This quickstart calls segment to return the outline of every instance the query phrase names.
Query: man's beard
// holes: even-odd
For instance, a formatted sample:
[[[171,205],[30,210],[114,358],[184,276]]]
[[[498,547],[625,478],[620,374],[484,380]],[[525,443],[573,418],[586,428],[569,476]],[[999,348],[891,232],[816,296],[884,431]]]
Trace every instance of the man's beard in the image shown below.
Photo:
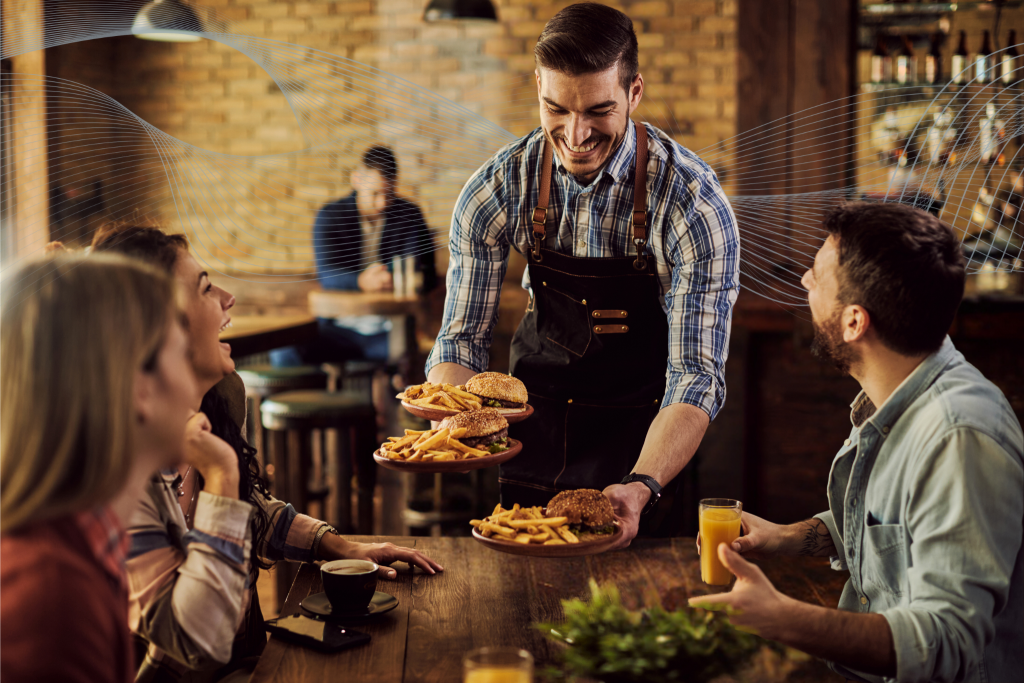
[[[841,325],[840,321],[841,313],[837,312],[833,317],[826,321],[820,326],[812,320],[814,335],[811,346],[811,352],[816,357],[831,362],[843,375],[849,375],[852,364],[859,362],[859,355],[842,338]]]

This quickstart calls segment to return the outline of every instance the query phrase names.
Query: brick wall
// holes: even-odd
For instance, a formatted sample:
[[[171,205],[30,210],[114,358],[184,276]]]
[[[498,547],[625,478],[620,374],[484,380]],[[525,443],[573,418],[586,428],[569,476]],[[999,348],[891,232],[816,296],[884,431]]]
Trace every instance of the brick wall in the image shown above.
[[[349,120],[333,122],[331,154],[326,159],[290,161],[290,167],[244,157],[294,152],[308,147],[291,107],[273,79],[247,55],[215,41],[180,44],[157,43],[127,37],[93,42],[114,66],[114,79],[81,67],[82,46],[51,49],[63,77],[80,79],[112,94],[134,113],[168,135],[211,152],[239,156],[215,169],[190,167],[191,161],[178,163],[181,171],[201,174],[202,189],[232,197],[219,216],[188,216],[176,211],[166,183],[146,186],[145,212],[159,216],[170,229],[185,230],[203,240],[201,254],[226,273],[244,269],[251,276],[310,272],[309,229],[318,205],[349,192],[348,175],[369,140],[382,138],[397,145],[402,176],[399,192],[421,204],[443,247],[454,199],[470,172],[512,136],[493,128],[482,134],[475,155],[463,155],[461,166],[450,149],[405,154],[401,135],[382,135],[380,122]],[[448,22],[428,25],[422,21],[423,0],[361,0],[333,2],[203,0],[232,31],[292,43],[363,62],[460,104],[463,129],[479,115],[518,136],[538,125],[532,48],[546,20],[569,2],[549,4],[526,0],[496,0],[500,22]],[[640,66],[648,86],[639,116],[660,126],[691,149],[725,149],[724,141],[736,134],[736,0],[643,0],[612,4],[634,18],[640,44]],[[159,159],[152,154],[135,159],[141,173],[149,177],[159,170]],[[238,197],[250,198],[255,209],[241,206]],[[445,268],[448,253],[439,251],[439,268]],[[261,232],[251,228],[263,222],[272,227]],[[280,179],[285,177],[293,188],[281,190]],[[522,263],[516,263],[509,277],[517,277]]]

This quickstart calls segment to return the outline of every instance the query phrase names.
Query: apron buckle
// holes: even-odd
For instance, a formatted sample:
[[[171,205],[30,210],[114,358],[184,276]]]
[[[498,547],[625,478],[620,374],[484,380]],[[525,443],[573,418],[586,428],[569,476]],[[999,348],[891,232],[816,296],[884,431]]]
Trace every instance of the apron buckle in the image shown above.
[[[633,240],[637,250],[636,259],[633,264],[634,268],[639,271],[643,271],[647,269],[647,258],[645,250],[647,240],[643,238],[635,238]]]
[[[541,253],[541,246],[544,236],[543,234],[534,232],[534,245],[532,251],[533,259],[539,263],[543,261],[543,257]]]

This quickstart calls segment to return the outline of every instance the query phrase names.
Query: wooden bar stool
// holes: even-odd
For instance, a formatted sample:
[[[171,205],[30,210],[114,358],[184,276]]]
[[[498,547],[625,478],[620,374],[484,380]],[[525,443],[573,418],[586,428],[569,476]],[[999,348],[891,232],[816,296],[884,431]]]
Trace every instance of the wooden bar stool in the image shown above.
[[[271,463],[266,456],[265,434],[260,425],[260,405],[262,400],[280,392],[307,389],[323,389],[328,387],[328,374],[316,366],[275,367],[268,364],[241,367],[237,371],[245,386],[246,396],[246,441],[257,450],[258,455],[272,483],[276,497],[282,497],[277,488],[275,475],[276,464],[268,468],[266,466]]]
[[[338,446],[334,471],[334,503],[329,520],[342,533],[371,534],[373,529],[373,490],[376,484],[376,465],[372,456],[377,447],[376,412],[370,399],[364,392],[334,392],[307,390],[276,394],[261,403],[262,424],[269,437],[269,453],[278,466],[276,477],[281,486],[281,499],[292,504],[300,512],[306,513],[309,499],[313,432],[319,430],[324,456],[329,453],[324,439],[326,430],[338,430]],[[357,525],[353,525],[351,502],[353,472],[357,482]]]

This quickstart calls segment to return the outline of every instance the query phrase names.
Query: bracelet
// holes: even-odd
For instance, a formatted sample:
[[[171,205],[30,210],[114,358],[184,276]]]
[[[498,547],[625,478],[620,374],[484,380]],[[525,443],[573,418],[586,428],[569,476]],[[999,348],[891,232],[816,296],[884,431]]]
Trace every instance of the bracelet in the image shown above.
[[[322,541],[323,537],[326,533],[332,533],[340,536],[340,533],[333,527],[330,524],[324,523],[318,530],[315,536],[311,549],[311,551],[314,561],[319,558],[319,547]]]

